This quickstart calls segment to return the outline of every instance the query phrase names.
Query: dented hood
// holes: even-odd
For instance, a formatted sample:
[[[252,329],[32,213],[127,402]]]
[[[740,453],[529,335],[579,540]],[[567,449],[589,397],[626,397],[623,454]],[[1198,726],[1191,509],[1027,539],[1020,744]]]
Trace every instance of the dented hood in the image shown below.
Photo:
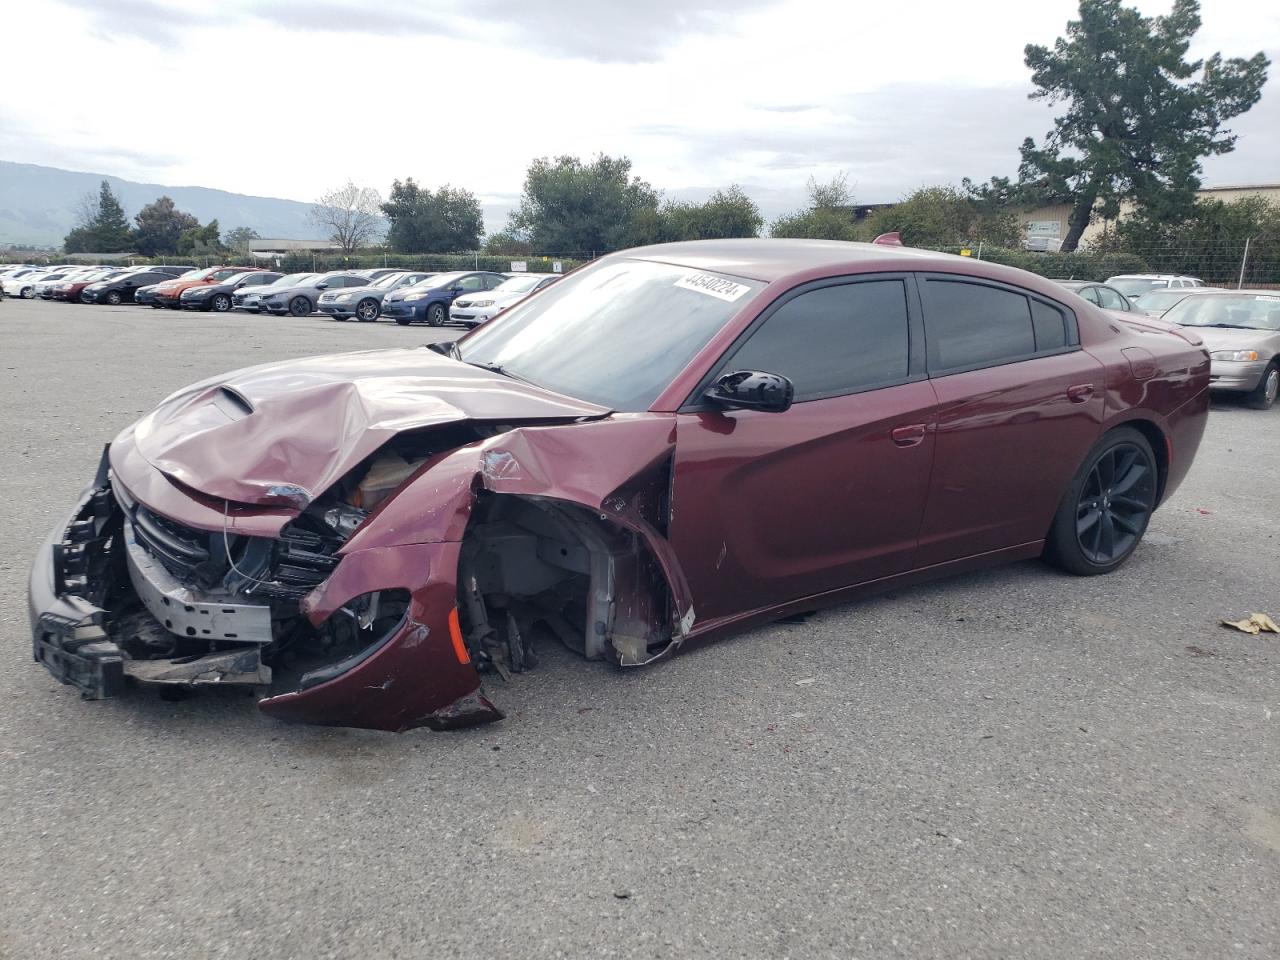
[[[168,477],[209,496],[247,504],[301,508],[398,433],[468,420],[501,423],[567,421],[605,416],[610,410],[455,361],[423,347],[315,357],[261,365],[204,381],[171,395],[132,429],[138,453]]]

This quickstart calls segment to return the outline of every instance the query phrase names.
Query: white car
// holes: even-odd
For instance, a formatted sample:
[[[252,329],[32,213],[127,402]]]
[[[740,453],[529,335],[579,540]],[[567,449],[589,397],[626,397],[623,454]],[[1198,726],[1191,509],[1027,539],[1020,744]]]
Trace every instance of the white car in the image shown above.
[[[463,296],[453,301],[450,310],[450,321],[470,327],[479,326],[538,290],[542,289],[561,278],[560,274],[520,273],[514,275],[493,289]]]
[[[1132,274],[1114,276],[1107,279],[1106,284],[1118,290],[1128,298],[1132,299],[1154,289],[1202,288],[1205,284],[1200,279],[1186,276],[1163,274]]]
[[[47,270],[43,269],[19,271],[6,276],[0,281],[5,295],[25,299],[29,299],[35,296],[37,283],[52,279],[56,282],[64,275],[60,272]]]

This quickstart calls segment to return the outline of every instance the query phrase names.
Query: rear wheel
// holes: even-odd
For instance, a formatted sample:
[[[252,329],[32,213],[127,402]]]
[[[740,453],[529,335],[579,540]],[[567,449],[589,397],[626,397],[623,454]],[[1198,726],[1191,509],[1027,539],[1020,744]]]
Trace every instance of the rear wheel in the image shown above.
[[[369,298],[360,301],[356,306],[355,313],[358,319],[363,322],[370,322],[374,321],[378,318],[380,311],[379,305],[376,300]]]
[[[1158,470],[1151,446],[1143,434],[1132,427],[1120,427],[1106,434],[1092,449],[1069,486],[1052,524],[1045,551],[1045,559],[1076,575],[1095,575],[1113,571],[1130,556],[1143,536],[1156,505]]]
[[[426,316],[426,322],[429,326],[438,327],[444,324],[446,316],[446,310],[444,304],[436,303],[429,306]]]
[[[309,300],[304,296],[298,296],[289,301],[289,312],[292,316],[299,317],[303,317],[309,315],[312,311],[312,306]]]
[[[1265,410],[1271,408],[1275,403],[1280,390],[1280,365],[1274,360],[1264,373],[1257,387],[1244,397],[1246,405],[1254,409]]]

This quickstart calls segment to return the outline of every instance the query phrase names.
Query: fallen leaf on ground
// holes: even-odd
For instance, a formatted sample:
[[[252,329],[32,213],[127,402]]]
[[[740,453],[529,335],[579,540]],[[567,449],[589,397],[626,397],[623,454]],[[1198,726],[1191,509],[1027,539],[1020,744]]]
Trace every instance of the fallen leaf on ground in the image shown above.
[[[1221,620],[1223,625],[1251,634],[1257,634],[1263,631],[1274,633],[1280,633],[1280,626],[1268,615],[1264,613],[1252,613],[1249,618],[1237,621]]]

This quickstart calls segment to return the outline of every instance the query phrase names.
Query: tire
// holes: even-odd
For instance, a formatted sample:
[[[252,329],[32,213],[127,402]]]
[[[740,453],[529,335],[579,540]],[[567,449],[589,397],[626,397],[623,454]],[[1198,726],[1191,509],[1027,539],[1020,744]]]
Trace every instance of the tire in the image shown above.
[[[34,295],[34,288],[30,287],[25,287],[20,290],[19,299],[33,299]]]
[[[438,327],[443,325],[447,317],[447,312],[445,306],[440,303],[433,303],[428,308],[426,314],[426,322],[428,326]]]
[[[380,306],[377,301],[371,298],[367,298],[359,302],[355,308],[355,317],[361,322],[371,322],[376,321],[380,313]]]
[[[1159,472],[1154,453],[1145,436],[1133,427],[1119,427],[1105,434],[1088,453],[1064,495],[1050,529],[1044,556],[1051,563],[1072,574],[1086,576],[1109,573],[1125,562],[1140,542],[1155,508],[1159,482]]]
[[[1280,363],[1273,361],[1267,368],[1255,389],[1245,396],[1244,401],[1248,407],[1258,410],[1266,410],[1271,408],[1275,403],[1280,390]]]
[[[211,298],[209,308],[212,312],[227,312],[231,310],[232,304],[231,297],[224,293],[220,293]]]
[[[105,302],[110,305],[120,305],[123,300],[122,294],[118,291],[108,291],[105,297]]]
[[[312,305],[306,296],[298,296],[290,300],[288,307],[289,314],[296,317],[304,317],[309,315],[312,311]]]

